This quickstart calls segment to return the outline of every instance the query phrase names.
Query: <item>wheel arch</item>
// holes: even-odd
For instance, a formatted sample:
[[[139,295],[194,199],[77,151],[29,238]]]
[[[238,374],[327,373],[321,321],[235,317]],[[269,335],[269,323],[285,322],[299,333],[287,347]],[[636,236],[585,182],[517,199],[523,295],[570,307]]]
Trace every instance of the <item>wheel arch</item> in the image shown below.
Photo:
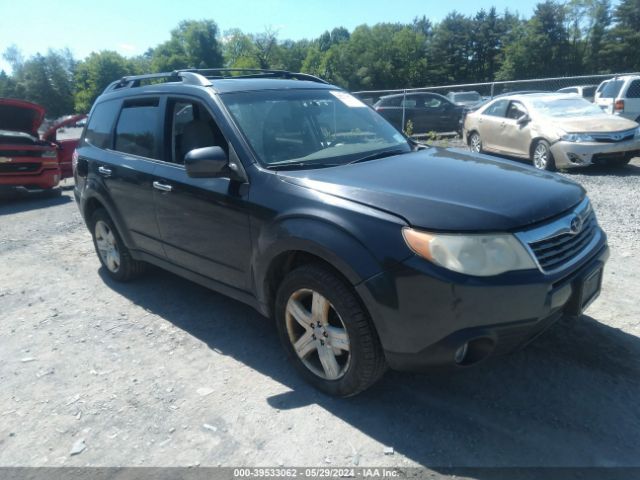
[[[88,193],[84,193],[82,200],[82,214],[86,225],[91,231],[91,219],[96,210],[100,209],[104,209],[114,223],[122,240],[128,248],[132,248],[133,243],[121,217],[117,212],[113,205],[104,197],[98,192],[93,190]]]

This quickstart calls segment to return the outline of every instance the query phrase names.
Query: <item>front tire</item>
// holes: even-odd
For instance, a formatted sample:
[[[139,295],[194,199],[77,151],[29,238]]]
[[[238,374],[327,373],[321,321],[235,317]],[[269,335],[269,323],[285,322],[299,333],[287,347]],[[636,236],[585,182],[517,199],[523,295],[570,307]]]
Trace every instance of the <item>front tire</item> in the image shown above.
[[[542,170],[551,171],[555,171],[555,161],[550,149],[550,144],[545,140],[539,140],[535,145],[532,151],[531,156],[531,160],[535,168]]]
[[[482,153],[483,150],[482,145],[482,141],[480,136],[478,132],[474,132],[470,135],[469,140],[469,147],[472,152],[477,153]]]
[[[360,304],[351,286],[327,268],[313,264],[299,267],[287,275],[277,291],[275,310],[278,333],[290,360],[305,379],[321,391],[334,396],[347,397],[361,392],[375,383],[385,372],[386,364],[380,343],[369,316]]]
[[[91,231],[96,252],[101,263],[110,277],[115,280],[121,282],[125,282],[133,279],[143,273],[145,269],[145,263],[133,259],[130,252],[122,240],[116,228],[105,209],[97,209],[91,217]]]

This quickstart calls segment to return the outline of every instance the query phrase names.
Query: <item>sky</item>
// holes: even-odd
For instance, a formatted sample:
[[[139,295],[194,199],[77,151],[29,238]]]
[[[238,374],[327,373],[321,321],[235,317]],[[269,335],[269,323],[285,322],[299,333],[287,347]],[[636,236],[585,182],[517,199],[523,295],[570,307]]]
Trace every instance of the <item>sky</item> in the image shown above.
[[[248,33],[257,33],[269,28],[278,32],[279,39],[315,38],[325,31],[342,25],[349,30],[364,23],[371,25],[380,22],[410,22],[414,17],[425,15],[435,23],[454,10],[467,15],[475,14],[479,9],[494,6],[501,12],[508,8],[527,17],[531,15],[538,0],[458,0],[454,2],[426,0],[403,0],[397,3],[386,0],[188,0],[112,0],[108,1],[64,0],[58,2],[29,0],[0,0],[0,53],[14,43],[27,57],[36,53],[45,53],[49,48],[58,49],[68,47],[77,59],[82,59],[93,51],[114,50],[126,56],[138,55],[169,38],[169,33],[182,19],[214,19],[222,32],[236,27]],[[8,65],[0,58],[0,69],[9,70]]]

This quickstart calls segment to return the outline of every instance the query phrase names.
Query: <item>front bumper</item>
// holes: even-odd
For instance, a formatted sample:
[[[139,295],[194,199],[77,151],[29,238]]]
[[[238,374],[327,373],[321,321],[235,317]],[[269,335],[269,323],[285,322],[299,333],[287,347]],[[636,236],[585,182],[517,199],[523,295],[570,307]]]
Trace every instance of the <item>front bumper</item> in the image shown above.
[[[594,164],[605,164],[612,160],[625,160],[640,156],[640,139],[633,139],[628,141],[613,143],[589,142],[579,143],[575,142],[559,141],[551,145],[551,151],[555,160],[556,167],[561,168],[567,168],[582,167]]]
[[[535,270],[507,273],[493,278],[477,279],[445,271],[418,257],[412,257],[392,272],[384,272],[359,285],[357,289],[374,321],[389,365],[392,369],[419,371],[436,367],[448,367],[469,365],[490,356],[507,353],[523,345],[570,311],[574,311],[581,280],[603,266],[610,254],[604,239],[592,252],[568,272],[547,275]],[[456,351],[467,342],[470,350],[461,365],[455,362]]]

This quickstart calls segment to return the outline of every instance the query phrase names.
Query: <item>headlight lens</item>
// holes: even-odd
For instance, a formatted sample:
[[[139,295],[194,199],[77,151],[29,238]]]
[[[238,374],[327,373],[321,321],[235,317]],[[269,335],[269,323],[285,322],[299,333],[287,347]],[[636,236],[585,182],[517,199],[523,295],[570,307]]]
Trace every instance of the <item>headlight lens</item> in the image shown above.
[[[594,141],[593,137],[591,135],[584,133],[569,133],[562,136],[561,140],[565,141],[581,143],[579,142],[590,142]]]
[[[635,138],[640,138],[640,127],[636,128],[635,134]]]
[[[405,227],[402,233],[408,246],[418,255],[444,268],[460,273],[475,276],[494,276],[508,271],[533,269],[537,268],[533,259],[520,242],[512,234],[472,235],[442,234],[424,232]]]
[[[42,153],[42,157],[45,158],[57,158],[57,151],[55,150],[47,150]]]

